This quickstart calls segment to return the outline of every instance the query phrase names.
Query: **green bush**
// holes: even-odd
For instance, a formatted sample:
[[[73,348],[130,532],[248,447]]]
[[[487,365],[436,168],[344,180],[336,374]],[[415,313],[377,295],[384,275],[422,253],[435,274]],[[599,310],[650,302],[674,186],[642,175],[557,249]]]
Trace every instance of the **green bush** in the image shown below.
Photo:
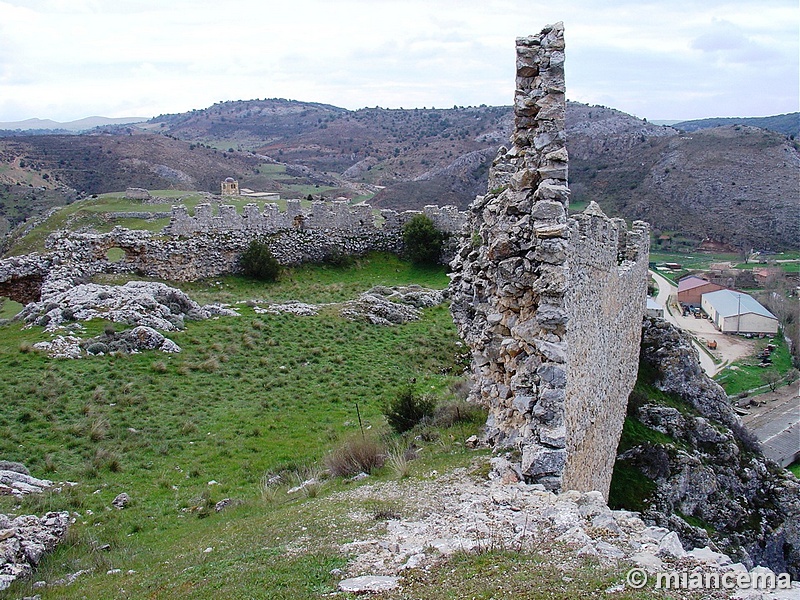
[[[239,260],[239,264],[242,271],[247,276],[263,281],[277,281],[280,271],[280,265],[273,256],[267,243],[261,240],[253,240],[241,256]]]
[[[432,400],[425,396],[419,396],[414,394],[412,388],[406,388],[393,400],[385,407],[383,411],[389,425],[396,433],[403,433],[411,429],[424,419],[432,417],[434,413],[434,404]]]
[[[403,239],[405,256],[415,264],[438,264],[446,235],[437,229],[431,219],[424,215],[420,214],[415,216],[403,225]]]

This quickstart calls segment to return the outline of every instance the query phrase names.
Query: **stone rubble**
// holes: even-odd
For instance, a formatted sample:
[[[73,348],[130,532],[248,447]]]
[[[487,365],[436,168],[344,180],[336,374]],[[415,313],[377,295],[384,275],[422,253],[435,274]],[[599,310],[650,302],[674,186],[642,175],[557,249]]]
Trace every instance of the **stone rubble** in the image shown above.
[[[569,491],[557,495],[540,485],[527,485],[517,480],[517,467],[502,457],[491,458],[490,480],[480,481],[469,474],[479,470],[477,461],[469,468],[461,468],[445,475],[432,474],[429,479],[379,482],[334,495],[335,499],[348,499],[367,507],[371,501],[391,499],[402,517],[376,522],[367,537],[343,545],[342,552],[355,556],[346,569],[348,577],[369,576],[396,577],[411,568],[425,568],[439,562],[455,552],[497,550],[541,550],[559,552],[558,547],[574,555],[595,557],[604,563],[625,568],[637,566],[652,574],[660,571],[747,572],[745,566],[708,546],[685,551],[676,533],[662,527],[646,525],[637,513],[609,509],[601,493]],[[358,507],[347,516],[359,523],[378,518]],[[795,583],[794,594],[800,589],[800,583]]]
[[[340,316],[351,321],[365,321],[372,324],[386,326],[396,325],[419,319],[421,315],[421,309],[435,306],[444,302],[447,297],[447,291],[426,288],[417,285],[388,287],[384,286],[376,286],[361,294],[356,299],[338,304]],[[314,316],[324,307],[337,306],[331,303],[317,305],[299,302],[274,303],[266,307],[255,306],[254,311],[258,314],[270,314],[275,315],[288,313],[298,316]]]
[[[93,284],[81,284],[62,291],[56,291],[43,296],[41,301],[28,304],[16,317],[32,325],[43,326],[48,331],[54,331],[65,323],[73,321],[84,321],[98,318],[120,323],[145,326],[164,331],[175,331],[183,329],[185,320],[198,320],[211,318],[215,316],[239,316],[234,310],[218,305],[200,306],[180,290],[158,282],[132,281],[120,286]]]
[[[119,510],[126,508],[129,504],[131,500],[129,495],[127,493],[123,492],[116,496],[112,502],[112,506]]]
[[[26,473],[22,473],[14,470],[0,470],[0,495],[12,495],[16,497],[21,497],[31,493],[40,493],[46,490],[53,488],[54,484],[52,481],[36,478]]]
[[[0,515],[0,590],[7,589],[16,579],[28,577],[39,563],[44,554],[53,550],[57,544],[63,540],[70,524],[70,516],[68,512],[49,512],[42,517],[31,515],[19,516],[15,518],[5,515]]]

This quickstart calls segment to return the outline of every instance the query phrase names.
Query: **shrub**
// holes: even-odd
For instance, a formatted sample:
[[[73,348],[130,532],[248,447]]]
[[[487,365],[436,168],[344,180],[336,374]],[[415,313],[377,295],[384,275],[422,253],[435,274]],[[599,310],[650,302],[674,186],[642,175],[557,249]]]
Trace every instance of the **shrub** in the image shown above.
[[[481,424],[485,423],[487,416],[486,410],[480,406],[461,400],[453,400],[437,406],[434,413],[433,423],[435,426],[448,428],[458,423],[468,423]]]
[[[351,267],[355,264],[355,260],[352,256],[347,254],[341,249],[335,246],[333,246],[327,249],[322,260],[323,264],[334,267],[341,268]]]
[[[412,388],[406,388],[393,400],[384,408],[383,412],[387,419],[389,425],[396,433],[403,433],[411,429],[426,418],[430,418],[434,412],[434,404],[432,400],[426,396],[419,396],[414,394]]]
[[[424,215],[420,214],[415,216],[403,225],[403,239],[405,254],[414,264],[434,264],[438,263],[442,250],[445,235],[437,229],[431,219]]]
[[[85,350],[90,354],[106,354],[109,352],[109,348],[107,344],[100,342],[96,342],[89,345]]]
[[[267,243],[261,240],[253,240],[239,258],[239,265],[244,274],[255,279],[263,281],[277,281],[280,271],[280,265],[273,256]]]
[[[386,458],[386,448],[377,438],[358,435],[348,439],[325,458],[325,463],[332,476],[347,476],[357,474],[361,472],[370,473],[374,470],[383,466]]]

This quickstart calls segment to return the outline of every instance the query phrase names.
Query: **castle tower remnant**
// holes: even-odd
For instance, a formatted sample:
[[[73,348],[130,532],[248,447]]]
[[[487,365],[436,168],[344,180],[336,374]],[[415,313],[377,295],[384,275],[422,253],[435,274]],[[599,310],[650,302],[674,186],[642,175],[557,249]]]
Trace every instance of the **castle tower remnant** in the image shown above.
[[[490,407],[485,438],[497,447],[520,449],[520,468],[527,481],[545,484],[548,489],[597,489],[607,495],[614,458],[629,393],[635,381],[647,269],[647,224],[637,222],[629,233],[621,220],[608,219],[595,204],[574,219],[568,218],[568,158],[565,133],[564,28],[559,22],[534,35],[516,40],[515,129],[508,148],[501,147],[490,172],[488,194],[476,198],[470,209],[470,227],[452,264],[452,314],[461,334],[472,350],[473,399]],[[596,367],[615,371],[613,377],[597,376],[603,390],[591,383]],[[613,323],[618,300],[628,303],[622,323]],[[598,365],[587,364],[585,358],[599,361]]]

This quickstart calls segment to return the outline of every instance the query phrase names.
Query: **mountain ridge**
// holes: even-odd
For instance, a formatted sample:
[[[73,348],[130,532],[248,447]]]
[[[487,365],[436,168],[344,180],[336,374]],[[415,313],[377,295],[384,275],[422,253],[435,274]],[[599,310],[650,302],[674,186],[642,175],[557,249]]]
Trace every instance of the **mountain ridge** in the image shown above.
[[[508,143],[513,121],[511,106],[454,107],[450,109],[400,109],[366,108],[352,111],[330,105],[282,99],[221,102],[205,109],[156,117],[144,123],[112,126],[81,135],[0,138],[0,162],[14,167],[15,179],[4,174],[6,185],[53,186],[55,182],[86,194],[118,191],[128,186],[162,189],[178,188],[217,192],[220,179],[235,176],[245,188],[279,192],[280,180],[263,176],[263,166],[276,163],[306,178],[310,184],[335,188],[321,197],[355,196],[372,189],[375,208],[418,209],[427,204],[453,204],[465,210],[476,196],[486,192],[487,172],[499,147]],[[777,133],[740,124],[688,132],[654,124],[608,107],[569,102],[567,112],[567,147],[571,157],[570,186],[575,210],[595,199],[609,215],[650,221],[655,231],[691,249],[706,239],[736,249],[775,250],[800,247],[793,223],[800,221],[800,210],[795,203],[800,166],[797,141]],[[170,177],[179,171],[187,177]],[[20,160],[28,166],[18,171]]]

